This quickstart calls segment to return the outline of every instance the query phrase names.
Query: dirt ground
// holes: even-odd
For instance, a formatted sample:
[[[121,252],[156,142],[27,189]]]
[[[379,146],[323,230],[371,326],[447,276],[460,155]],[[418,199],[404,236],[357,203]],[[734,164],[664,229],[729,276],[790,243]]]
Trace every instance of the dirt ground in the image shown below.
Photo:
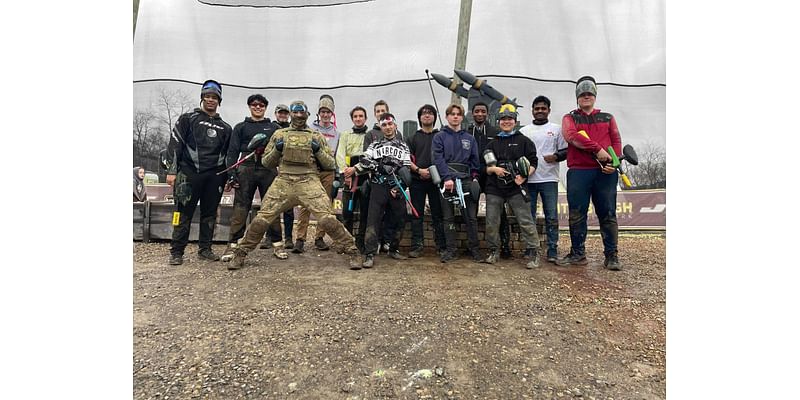
[[[350,271],[343,255],[312,250],[283,261],[275,259],[269,250],[255,250],[243,270],[228,271],[224,263],[198,260],[196,244],[190,244],[183,266],[168,266],[168,243],[134,243],[133,287],[133,395],[134,399],[537,399],[666,399],[665,234],[621,234],[620,241],[622,272],[604,270],[600,235],[587,238],[588,267],[558,267],[542,260],[542,267],[527,271],[520,257],[493,265],[474,263],[464,256],[456,263],[441,264],[429,248],[424,258],[396,261],[380,254],[371,270]],[[560,254],[567,252],[568,238],[562,233]],[[224,245],[214,245],[215,252],[222,253]]]

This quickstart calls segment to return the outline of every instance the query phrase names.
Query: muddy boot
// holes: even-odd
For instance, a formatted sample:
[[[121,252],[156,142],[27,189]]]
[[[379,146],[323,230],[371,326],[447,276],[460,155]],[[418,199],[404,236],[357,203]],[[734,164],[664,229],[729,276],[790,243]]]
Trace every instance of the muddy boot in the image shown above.
[[[537,249],[527,249],[524,254],[523,258],[527,261],[526,268],[531,269],[539,267],[539,257]]]
[[[204,248],[199,251],[198,254],[199,257],[210,261],[218,261],[220,260],[220,256],[216,255],[210,248]]]
[[[621,270],[623,268],[622,267],[618,259],[617,252],[608,255],[606,255],[604,262],[604,267],[610,270],[617,271]]]
[[[370,254],[367,254],[364,258],[364,260],[361,266],[368,269],[373,267],[374,263],[374,255]]]
[[[421,246],[416,246],[409,252],[408,257],[411,258],[417,258],[421,256],[423,252],[423,247]]]
[[[325,251],[329,250],[329,247],[324,240],[324,238],[319,238],[315,239],[315,245],[316,249],[321,251]]]
[[[490,251],[487,257],[483,262],[489,264],[494,264],[497,262],[500,255],[498,251],[496,249],[494,250],[490,250]]]
[[[181,265],[183,262],[183,256],[180,254],[172,254],[170,257],[169,261],[169,265]]]
[[[246,251],[238,247],[234,249],[234,256],[227,268],[229,270],[236,270],[240,269],[244,266],[244,262],[247,255]]]
[[[237,246],[236,243],[229,243],[224,252],[220,258],[221,262],[229,262],[233,259],[234,255],[234,253],[233,249]]]
[[[286,238],[284,248],[290,250],[294,248],[294,244],[291,238],[287,239]]]
[[[294,253],[299,254],[304,253],[304,245],[305,241],[300,239],[296,240],[295,245],[292,251],[292,253]]]
[[[558,260],[556,264],[559,266],[580,265],[585,265],[589,263],[585,255],[578,255],[570,251],[566,256]]]
[[[274,242],[273,244],[272,242],[273,251],[273,255],[277,258],[281,260],[284,260],[289,258],[289,254],[288,253],[285,249],[283,242]]]

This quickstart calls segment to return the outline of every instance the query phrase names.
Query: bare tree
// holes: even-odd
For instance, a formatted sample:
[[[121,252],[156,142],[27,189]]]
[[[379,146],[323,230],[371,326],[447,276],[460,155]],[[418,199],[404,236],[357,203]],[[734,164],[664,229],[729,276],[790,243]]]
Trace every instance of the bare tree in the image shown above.
[[[193,109],[193,103],[190,96],[184,90],[172,90],[161,87],[158,90],[158,94],[154,102],[153,106],[156,110],[158,120],[168,133],[172,129],[179,116]]]
[[[666,188],[666,153],[663,146],[655,144],[651,141],[647,141],[636,149],[639,160],[638,167],[628,164],[627,173],[634,186],[638,188]]]
[[[140,165],[150,171],[156,171],[162,179],[166,173],[160,169],[158,160],[160,151],[166,148],[169,140],[169,133],[180,115],[189,111],[193,108],[192,100],[186,92],[179,90],[172,90],[160,86],[156,98],[148,109],[135,109],[133,116],[133,160],[135,165]]]

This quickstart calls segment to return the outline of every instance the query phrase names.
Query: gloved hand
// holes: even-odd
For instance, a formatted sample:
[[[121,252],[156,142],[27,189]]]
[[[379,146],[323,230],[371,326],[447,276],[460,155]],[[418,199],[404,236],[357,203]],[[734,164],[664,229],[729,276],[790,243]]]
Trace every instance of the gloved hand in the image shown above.
[[[311,144],[312,151],[315,155],[320,149],[320,144],[316,139],[312,139]]]
[[[265,147],[263,146],[262,146],[255,149],[255,153],[257,156],[261,156],[263,155],[265,151]]]
[[[281,153],[283,153],[282,152],[284,148],[284,142],[283,138],[280,138],[276,141],[275,146],[276,150]]]

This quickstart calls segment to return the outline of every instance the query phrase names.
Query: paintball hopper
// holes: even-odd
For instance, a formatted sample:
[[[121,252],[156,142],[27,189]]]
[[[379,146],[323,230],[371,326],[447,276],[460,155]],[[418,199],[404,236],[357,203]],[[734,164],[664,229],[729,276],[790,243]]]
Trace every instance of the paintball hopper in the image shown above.
[[[630,144],[623,146],[623,156],[621,159],[626,161],[631,164],[635,166],[638,165],[638,157],[635,150],[634,149]]]
[[[432,182],[437,186],[441,184],[441,178],[435,165],[431,165],[428,169],[431,176]]]
[[[529,161],[525,156],[521,157],[517,160],[516,165],[520,175],[527,178],[528,176],[528,172],[531,165]]]
[[[247,146],[248,151],[255,151],[257,148],[266,146],[267,142],[267,135],[263,133],[256,133],[250,141]]]
[[[516,111],[516,109],[513,105],[509,104],[505,104],[501,106],[499,111],[497,115],[498,120],[507,117],[514,118],[512,119],[517,120],[518,114]]]
[[[159,156],[159,163],[161,167],[165,170],[169,170],[171,166],[171,164],[167,156],[167,150],[165,149],[160,151]]]
[[[488,149],[484,151],[483,156],[485,162],[487,166],[494,166],[497,164],[497,160],[492,150]]]

